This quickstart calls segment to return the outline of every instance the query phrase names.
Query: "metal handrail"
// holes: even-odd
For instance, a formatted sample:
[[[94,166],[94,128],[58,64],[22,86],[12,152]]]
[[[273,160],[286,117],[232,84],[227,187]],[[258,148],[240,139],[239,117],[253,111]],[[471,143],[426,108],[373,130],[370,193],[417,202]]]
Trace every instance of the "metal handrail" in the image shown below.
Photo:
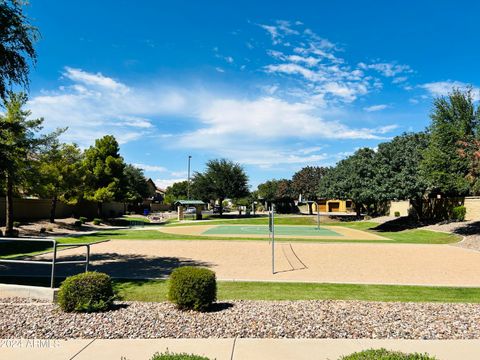
[[[51,242],[53,245],[53,256],[51,261],[33,260],[25,260],[3,259],[0,258],[0,262],[7,263],[33,264],[44,265],[51,265],[51,279],[50,284],[51,288],[54,288],[55,274],[55,266],[65,264],[85,264],[85,272],[89,271],[88,270],[90,259],[90,244],[85,243],[77,244],[71,244],[59,243],[53,238],[0,238],[0,243],[4,241],[12,241],[16,242],[20,241],[29,242]],[[71,261],[57,261],[57,247],[68,247],[72,248],[83,247],[84,245],[86,248],[86,256],[85,260]]]

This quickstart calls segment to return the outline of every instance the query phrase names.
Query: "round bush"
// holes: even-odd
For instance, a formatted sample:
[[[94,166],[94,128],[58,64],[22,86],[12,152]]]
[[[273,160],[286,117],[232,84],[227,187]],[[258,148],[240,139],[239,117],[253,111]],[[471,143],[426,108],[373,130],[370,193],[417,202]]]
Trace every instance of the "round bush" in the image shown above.
[[[95,272],[88,272],[76,275],[67,278],[61,285],[58,294],[58,302],[63,311],[70,312],[74,311],[79,312],[92,312],[108,310],[112,304],[114,299],[114,294],[111,279],[107,274]]]
[[[85,217],[79,217],[79,222],[80,220],[82,224],[86,223],[88,219]]]
[[[413,353],[409,354],[395,351],[390,351],[383,348],[381,349],[372,349],[354,353],[346,356],[342,356],[339,360],[435,360],[437,359],[426,354]]]
[[[162,353],[157,353],[150,359],[153,360],[210,360],[209,358],[197,355],[184,353],[171,353],[167,351],[168,352]]]
[[[168,299],[175,304],[180,309],[201,311],[205,311],[212,303],[216,301],[216,294],[217,290],[216,283],[216,277],[214,272],[206,268],[194,267],[181,267],[174,270],[170,276],[168,295]]]
[[[455,220],[459,221],[463,221],[465,220],[466,212],[466,207],[464,206],[457,206],[452,209],[452,218]]]
[[[96,225],[100,225],[102,223],[102,219],[96,218],[93,220],[93,224]]]
[[[82,222],[81,220],[77,220],[74,222],[74,226],[77,227],[81,227],[83,223]]]

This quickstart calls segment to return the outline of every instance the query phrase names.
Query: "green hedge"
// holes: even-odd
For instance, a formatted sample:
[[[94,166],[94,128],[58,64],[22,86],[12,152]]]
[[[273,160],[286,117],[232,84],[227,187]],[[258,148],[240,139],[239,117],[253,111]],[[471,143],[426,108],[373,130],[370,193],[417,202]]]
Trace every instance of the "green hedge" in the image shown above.
[[[168,352],[162,353],[157,353],[150,359],[153,360],[210,360],[209,358],[197,355],[184,353],[171,353],[167,351]]]
[[[466,210],[465,206],[457,206],[452,209],[452,218],[455,220],[460,221],[464,221],[465,219],[466,214]]]
[[[168,294],[168,299],[175,304],[180,309],[188,310],[205,311],[212,303],[216,301],[216,296],[217,290],[215,273],[207,268],[191,267],[186,266],[175,269],[170,276]]]
[[[381,349],[372,349],[354,353],[346,356],[342,356],[339,360],[436,360],[436,358],[425,354],[414,353],[408,354],[400,352],[394,351],[390,351],[383,348]]]
[[[70,312],[92,312],[108,310],[112,305],[114,298],[114,294],[111,279],[107,274],[95,272],[88,272],[76,275],[67,278],[61,285],[58,294],[57,300],[63,311]]]

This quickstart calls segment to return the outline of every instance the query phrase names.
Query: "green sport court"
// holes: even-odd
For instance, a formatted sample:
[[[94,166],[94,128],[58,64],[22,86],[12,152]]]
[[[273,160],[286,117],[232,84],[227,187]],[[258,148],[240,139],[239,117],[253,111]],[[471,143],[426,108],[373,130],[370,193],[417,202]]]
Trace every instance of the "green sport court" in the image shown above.
[[[201,234],[206,235],[263,235],[267,236],[269,233],[268,226],[252,225],[239,226],[233,225],[219,225],[206,230]],[[322,227],[318,228],[314,226],[301,226],[275,225],[275,235],[298,236],[342,236],[342,235],[332,230]]]
[[[370,232],[339,226],[334,226],[322,225],[318,230],[317,226],[299,225],[275,225],[275,237],[280,238],[289,239],[287,238],[318,240],[365,240],[389,240],[386,238]],[[269,235],[268,225],[242,225],[216,224],[211,223],[203,225],[191,225],[164,227],[158,230],[164,233],[183,235],[208,236],[223,237],[252,238],[267,239]]]

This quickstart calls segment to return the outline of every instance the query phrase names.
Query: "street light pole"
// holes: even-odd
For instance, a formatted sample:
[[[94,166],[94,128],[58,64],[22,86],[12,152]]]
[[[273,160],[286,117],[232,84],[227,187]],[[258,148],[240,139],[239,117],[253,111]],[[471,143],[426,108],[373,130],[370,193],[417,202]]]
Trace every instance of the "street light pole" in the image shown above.
[[[187,197],[189,201],[190,199],[190,165],[192,156],[190,154],[188,157],[188,170],[187,187]]]

